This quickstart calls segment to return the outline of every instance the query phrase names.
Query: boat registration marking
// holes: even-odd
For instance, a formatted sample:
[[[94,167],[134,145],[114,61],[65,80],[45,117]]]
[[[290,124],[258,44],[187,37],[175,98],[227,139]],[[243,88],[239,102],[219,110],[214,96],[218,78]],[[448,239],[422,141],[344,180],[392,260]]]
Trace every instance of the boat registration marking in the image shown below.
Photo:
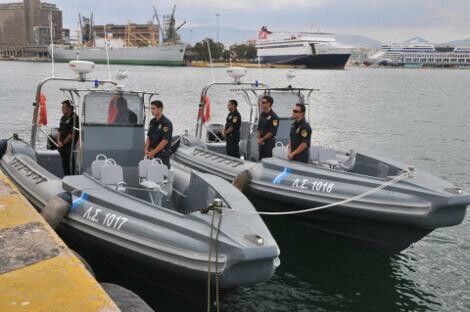
[[[91,206],[83,215],[84,219],[100,224],[113,229],[120,230],[123,225],[128,221],[128,218],[114,214],[115,213],[109,213],[104,214],[101,209]],[[104,219],[102,216],[104,215]],[[102,221],[99,220],[102,219]]]
[[[317,180],[315,180],[296,178],[292,184],[292,187],[295,188],[299,189],[315,191],[317,192],[330,193],[334,190],[334,183],[325,181]]]

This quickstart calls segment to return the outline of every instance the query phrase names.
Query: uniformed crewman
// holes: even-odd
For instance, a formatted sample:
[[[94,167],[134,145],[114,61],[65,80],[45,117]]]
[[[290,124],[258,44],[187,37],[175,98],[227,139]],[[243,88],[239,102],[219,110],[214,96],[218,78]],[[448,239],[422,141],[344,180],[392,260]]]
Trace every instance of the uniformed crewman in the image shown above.
[[[62,164],[64,176],[73,175],[75,170],[75,157],[73,152],[73,148],[78,140],[78,133],[75,129],[79,127],[79,118],[74,112],[73,106],[69,100],[66,100],[61,103],[61,108],[63,115],[60,120],[60,123],[56,139],[57,144],[60,155],[62,160]]]
[[[138,119],[136,114],[131,110],[128,107],[127,100],[123,97],[121,96],[117,98],[116,102],[117,114],[114,120],[115,125],[116,124],[136,124]]]
[[[275,112],[272,110],[273,100],[272,96],[263,96],[261,103],[261,112],[257,130],[258,130],[259,161],[260,160],[267,157],[272,157],[272,150],[275,145],[275,138],[277,130],[279,123],[279,119]]]
[[[161,159],[162,163],[166,165],[170,169],[170,148],[172,136],[172,132],[173,128],[171,121],[163,115],[163,104],[160,100],[156,100],[151,102],[151,111],[154,118],[150,121],[149,128],[145,145],[146,154],[148,158],[157,158]]]
[[[306,109],[304,104],[297,103],[293,109],[293,116],[294,122],[291,127],[290,134],[290,138],[288,146],[288,159],[293,159],[293,160],[307,163],[309,159],[309,150],[311,139],[311,127],[305,119],[305,113]]]
[[[240,156],[239,150],[240,132],[241,120],[241,116],[237,109],[238,103],[236,100],[229,100],[227,106],[229,112],[227,116],[225,126],[223,132],[223,134],[226,139],[226,155],[239,158]]]

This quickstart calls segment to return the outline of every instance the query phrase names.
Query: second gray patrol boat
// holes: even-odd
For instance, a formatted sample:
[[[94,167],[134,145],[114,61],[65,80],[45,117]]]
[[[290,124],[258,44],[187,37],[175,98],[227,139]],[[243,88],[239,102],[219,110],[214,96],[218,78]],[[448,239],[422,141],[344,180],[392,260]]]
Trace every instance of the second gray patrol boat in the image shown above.
[[[247,72],[241,68],[233,68],[228,71],[236,80],[232,82],[213,82],[204,87],[201,94],[195,135],[185,134],[178,140],[179,146],[172,156],[173,163],[179,163],[201,171],[211,173],[230,181],[243,179],[248,180],[247,191],[261,197],[268,207],[290,214],[298,214],[297,210],[303,210],[299,216],[311,227],[348,238],[363,245],[387,254],[399,252],[425,236],[435,229],[460,224],[463,220],[470,201],[470,195],[458,187],[426,172],[394,160],[354,150],[346,152],[335,150],[327,146],[311,145],[309,164],[287,160],[287,146],[292,122],[291,109],[296,102],[306,104],[308,114],[311,95],[314,89],[289,87],[271,88],[257,83],[241,82],[240,78]],[[242,98],[245,105],[245,116],[250,116],[241,123],[240,159],[226,156],[225,143],[219,133],[224,128],[222,124],[204,122],[207,118],[208,92],[218,86],[211,95],[224,96],[224,101],[230,98]],[[276,139],[277,145],[273,151],[273,158],[258,160],[257,129],[260,99],[264,94],[274,97],[274,109],[280,118]],[[231,90],[221,91],[222,86]]]

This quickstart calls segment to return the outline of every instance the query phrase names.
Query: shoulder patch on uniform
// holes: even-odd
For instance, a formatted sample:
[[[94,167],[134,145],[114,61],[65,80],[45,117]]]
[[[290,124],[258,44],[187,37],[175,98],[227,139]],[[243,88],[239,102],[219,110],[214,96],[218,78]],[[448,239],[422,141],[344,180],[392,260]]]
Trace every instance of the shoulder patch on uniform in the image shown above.
[[[307,130],[302,130],[301,132],[301,136],[305,138],[309,135],[308,134]]]
[[[239,120],[238,119],[235,115],[232,120],[233,123],[235,123]]]
[[[167,132],[169,129],[169,127],[167,126],[165,126],[161,129],[165,132]]]
[[[276,119],[273,120],[273,125],[276,126],[278,125],[278,120]]]

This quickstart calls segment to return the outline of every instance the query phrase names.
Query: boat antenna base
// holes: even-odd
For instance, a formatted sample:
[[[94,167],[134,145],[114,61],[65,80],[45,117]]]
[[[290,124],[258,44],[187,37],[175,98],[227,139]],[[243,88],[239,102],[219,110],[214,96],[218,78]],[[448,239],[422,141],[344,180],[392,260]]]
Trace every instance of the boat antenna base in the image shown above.
[[[243,67],[229,67],[228,69],[227,67],[227,72],[228,76],[232,78],[236,84],[241,84],[241,78],[245,76],[247,73],[247,69]]]
[[[74,72],[78,74],[78,79],[83,83],[86,79],[86,74],[87,74],[93,71],[95,67],[95,63],[87,61],[84,61],[77,60],[73,61],[69,61],[69,68]]]

